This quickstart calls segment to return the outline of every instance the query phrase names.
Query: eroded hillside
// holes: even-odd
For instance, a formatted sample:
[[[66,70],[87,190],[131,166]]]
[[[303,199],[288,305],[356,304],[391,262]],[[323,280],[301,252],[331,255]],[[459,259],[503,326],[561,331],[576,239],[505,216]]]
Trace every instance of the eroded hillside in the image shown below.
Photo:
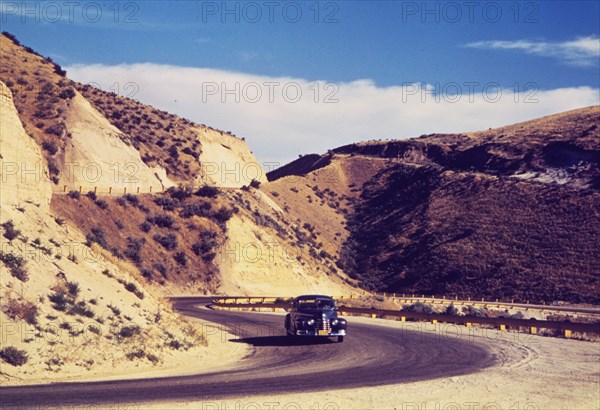
[[[1,376],[10,383],[28,382],[42,378],[60,380],[85,374],[124,374],[157,366],[168,368],[207,361],[206,341],[200,329],[175,316],[164,295],[218,293],[292,295],[311,292],[345,294],[352,289],[343,273],[334,268],[334,256],[320,252],[324,245],[314,240],[309,229],[291,218],[257,187],[267,179],[243,139],[163,112],[137,102],[70,81],[61,67],[20,44],[13,36],[0,35],[1,132],[0,137],[1,186],[0,191],[0,286],[2,335]]]
[[[1,239],[0,260],[0,293],[1,301],[0,322],[2,326],[1,376],[4,382],[52,379],[89,373],[108,374],[129,371],[133,368],[149,368],[162,362],[182,363],[192,357],[202,359],[205,341],[201,333],[185,322],[172,326],[177,320],[169,305],[144,288],[136,272],[124,263],[107,259],[94,247],[86,247],[83,234],[50,212],[51,183],[41,149],[26,132],[21,123],[9,89],[0,81],[0,144],[2,186],[0,192]]]
[[[348,231],[340,248],[338,266],[369,289],[405,293],[421,293],[553,302],[558,301],[598,303],[600,260],[600,195],[598,182],[600,177],[600,107],[596,106],[559,114],[505,127],[471,134],[431,135],[408,140],[369,141],[337,148],[324,155],[296,161],[269,175],[271,185],[284,192],[304,189],[314,180],[319,191],[332,187],[351,187],[361,197],[348,203],[336,227],[346,227]],[[334,184],[315,177],[333,164],[339,169],[360,160],[362,164],[379,165],[365,182],[363,165],[357,174],[347,173]],[[287,195],[273,197],[281,206],[289,201]],[[298,207],[312,213],[309,203]]]

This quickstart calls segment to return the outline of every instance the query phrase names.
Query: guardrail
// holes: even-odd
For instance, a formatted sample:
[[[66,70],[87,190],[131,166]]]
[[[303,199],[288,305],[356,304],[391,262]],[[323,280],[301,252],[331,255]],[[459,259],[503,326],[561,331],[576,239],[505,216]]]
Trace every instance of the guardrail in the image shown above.
[[[516,302],[512,299],[511,302],[497,300],[493,301],[485,300],[483,297],[481,300],[469,298],[465,299],[460,299],[456,296],[452,297],[448,297],[444,296],[440,297],[423,295],[419,296],[414,294],[410,295],[393,293],[374,294],[374,296],[403,303],[409,303],[420,302],[434,304],[452,304],[461,306],[490,307],[501,309],[518,309],[528,311],[552,312],[561,313],[578,313],[600,315],[600,309],[566,306],[558,306],[542,304],[530,304],[528,300],[526,303]]]
[[[583,323],[567,321],[557,321],[530,319],[521,319],[502,317],[493,318],[491,317],[459,316],[443,314],[432,314],[394,310],[352,307],[340,305],[339,311],[342,316],[361,316],[366,315],[372,318],[392,318],[399,321],[413,320],[418,321],[428,321],[434,324],[441,323],[449,323],[463,325],[467,327],[471,327],[476,324],[481,325],[489,325],[497,328],[502,331],[510,329],[521,331],[525,329],[532,334],[537,334],[540,329],[561,331],[564,337],[569,338],[574,332],[583,333],[600,334],[600,323]],[[246,311],[259,311],[263,309],[275,312],[278,308],[288,311],[291,307],[291,298],[261,297],[226,297],[213,300],[212,306],[218,309]],[[344,300],[338,296],[337,300]]]

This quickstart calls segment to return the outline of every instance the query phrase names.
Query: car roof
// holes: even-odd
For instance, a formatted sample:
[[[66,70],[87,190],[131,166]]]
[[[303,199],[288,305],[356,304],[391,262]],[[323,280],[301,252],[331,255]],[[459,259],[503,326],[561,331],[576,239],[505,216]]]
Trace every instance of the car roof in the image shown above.
[[[334,299],[330,296],[324,295],[302,295],[297,297],[296,296],[295,300],[314,299],[328,299],[332,300]]]

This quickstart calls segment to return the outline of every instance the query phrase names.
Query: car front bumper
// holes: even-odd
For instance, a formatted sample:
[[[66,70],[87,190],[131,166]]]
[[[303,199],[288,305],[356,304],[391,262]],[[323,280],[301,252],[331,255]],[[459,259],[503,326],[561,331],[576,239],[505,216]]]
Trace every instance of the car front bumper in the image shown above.
[[[311,329],[307,330],[296,330],[295,336],[299,336],[320,337],[326,337],[345,336],[347,331],[343,329],[335,331],[332,330],[325,334],[321,334],[318,330],[314,330]]]

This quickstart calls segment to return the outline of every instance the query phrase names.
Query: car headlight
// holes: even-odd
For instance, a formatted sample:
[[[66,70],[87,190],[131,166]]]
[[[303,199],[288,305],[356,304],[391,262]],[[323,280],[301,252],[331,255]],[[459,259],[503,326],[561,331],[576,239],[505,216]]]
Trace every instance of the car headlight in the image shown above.
[[[333,321],[332,319],[331,325],[335,326],[339,323],[338,319],[334,319]]]
[[[307,322],[306,321],[307,325],[311,326],[315,324],[315,320],[314,319],[310,319]]]

